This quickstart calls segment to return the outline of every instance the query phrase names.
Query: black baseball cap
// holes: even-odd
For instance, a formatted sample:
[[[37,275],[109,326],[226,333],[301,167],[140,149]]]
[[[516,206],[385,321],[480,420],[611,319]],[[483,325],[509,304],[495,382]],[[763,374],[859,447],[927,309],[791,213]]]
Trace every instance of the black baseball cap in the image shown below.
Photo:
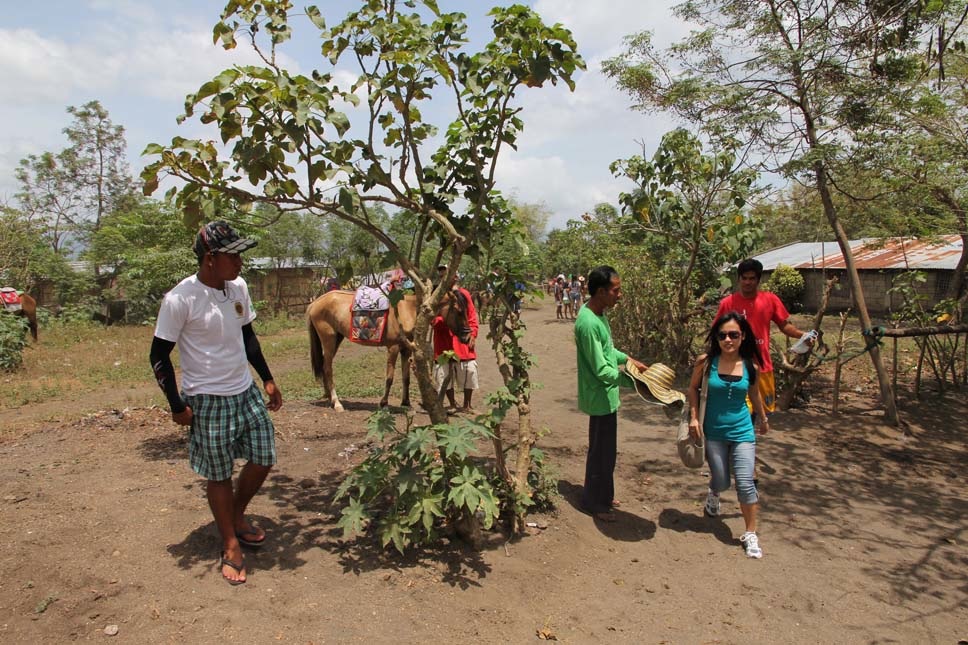
[[[207,253],[217,253],[238,254],[257,245],[257,241],[253,239],[243,238],[226,222],[221,220],[208,223],[201,227],[196,237],[193,247],[195,254],[200,258]]]

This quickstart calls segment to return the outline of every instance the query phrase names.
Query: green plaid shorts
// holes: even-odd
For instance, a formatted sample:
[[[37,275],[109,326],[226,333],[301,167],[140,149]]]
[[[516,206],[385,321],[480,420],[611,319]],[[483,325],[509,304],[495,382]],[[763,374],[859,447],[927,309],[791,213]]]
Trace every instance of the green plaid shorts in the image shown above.
[[[183,397],[194,413],[190,431],[189,454],[190,465],[195,472],[209,480],[220,481],[231,479],[234,459],[244,459],[263,466],[272,466],[277,462],[274,439],[274,427],[262,397],[254,382],[248,389],[240,394],[228,396],[197,394]]]

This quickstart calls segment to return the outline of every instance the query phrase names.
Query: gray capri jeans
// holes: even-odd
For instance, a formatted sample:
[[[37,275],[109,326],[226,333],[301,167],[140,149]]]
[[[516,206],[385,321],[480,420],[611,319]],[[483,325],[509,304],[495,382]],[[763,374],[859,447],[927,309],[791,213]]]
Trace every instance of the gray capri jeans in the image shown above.
[[[710,487],[716,494],[729,488],[731,476],[731,470],[735,481],[736,491],[739,502],[743,504],[754,504],[758,502],[758,496],[753,480],[755,456],[755,442],[743,442],[715,441],[706,439],[706,455],[709,465],[711,478]]]

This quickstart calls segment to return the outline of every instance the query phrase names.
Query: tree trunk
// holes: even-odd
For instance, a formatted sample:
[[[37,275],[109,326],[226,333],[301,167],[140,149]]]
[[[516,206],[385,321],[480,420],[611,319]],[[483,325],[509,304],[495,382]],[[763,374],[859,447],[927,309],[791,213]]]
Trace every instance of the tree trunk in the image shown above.
[[[434,313],[429,304],[424,303],[418,306],[416,319],[414,327],[414,340],[412,350],[417,382],[421,401],[427,411],[433,424],[447,423],[447,415],[434,387],[432,375],[433,365],[433,350],[430,338],[430,326]],[[408,365],[403,365],[402,369],[410,369]]]
[[[832,414],[837,415],[839,412],[839,402],[842,368],[845,363],[840,361],[840,356],[844,353],[845,344],[844,340],[846,325],[849,317],[846,311],[840,314],[840,324],[837,342],[835,347],[836,353],[835,369],[833,387],[833,393]]]
[[[810,360],[814,355],[812,349],[811,351],[795,357],[791,366],[784,358],[784,367],[793,367],[792,376],[787,386],[777,397],[776,404],[777,410],[784,411],[789,408],[796,394],[800,391],[803,381],[822,364],[818,361],[810,366]],[[835,276],[826,282],[820,306],[814,318],[813,325],[814,330],[820,330],[831,291],[838,280]]]
[[[815,176],[825,215],[833,230],[845,261],[849,281],[859,321],[863,330],[870,330],[872,325],[860,279],[846,233],[840,222],[831,196],[825,167],[823,161],[817,161],[814,165]],[[899,421],[889,374],[884,365],[878,345],[874,344],[869,351],[877,375],[882,403],[885,408],[885,421],[891,425],[897,426]],[[865,342],[872,343],[873,339],[865,338]]]
[[[516,409],[518,413],[517,444],[517,454],[515,460],[515,469],[512,474],[504,464],[503,454],[504,446],[495,438],[495,450],[500,456],[500,463],[504,466],[499,471],[516,495],[516,499],[531,499],[532,493],[528,479],[531,466],[531,450],[536,442],[537,437],[532,424],[530,402],[530,378],[526,369],[512,363],[507,354],[505,346],[505,339],[510,337],[512,344],[517,342],[516,333],[519,327],[519,318],[513,316],[505,309],[503,315],[498,315],[495,307],[490,322],[490,337],[496,356],[497,365],[504,384],[510,388],[510,381],[517,379],[519,384],[511,393],[516,399]],[[513,532],[523,532],[525,524],[524,512],[517,512],[522,508],[516,504]]]

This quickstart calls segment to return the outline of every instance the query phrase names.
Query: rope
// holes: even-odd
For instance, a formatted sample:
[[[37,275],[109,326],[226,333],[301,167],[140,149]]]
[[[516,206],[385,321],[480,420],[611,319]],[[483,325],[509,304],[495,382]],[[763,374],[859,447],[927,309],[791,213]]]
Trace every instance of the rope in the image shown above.
[[[882,339],[884,336],[886,329],[882,326],[877,326],[864,330],[862,333],[866,340],[866,346],[864,351],[870,351],[873,347],[883,345]]]
[[[871,350],[875,347],[882,346],[886,328],[882,326],[875,326],[861,331],[865,341],[865,347],[858,351],[851,353],[846,352],[838,355],[828,356],[821,356],[813,354],[814,358],[819,360],[819,362],[840,361],[844,364]]]

